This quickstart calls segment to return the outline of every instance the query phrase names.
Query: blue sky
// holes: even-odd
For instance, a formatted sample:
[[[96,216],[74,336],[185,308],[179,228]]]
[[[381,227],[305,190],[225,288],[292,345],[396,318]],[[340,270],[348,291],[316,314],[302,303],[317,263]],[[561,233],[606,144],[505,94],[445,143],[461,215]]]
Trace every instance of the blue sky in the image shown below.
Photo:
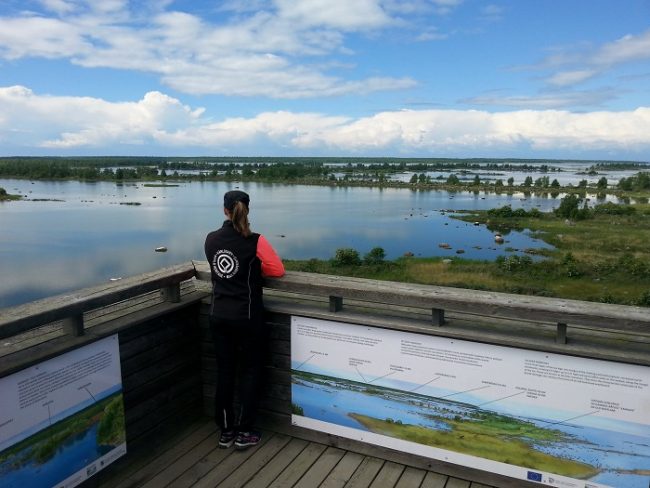
[[[0,155],[375,156],[408,157],[497,157],[650,160],[650,0],[513,0],[489,2],[473,0],[157,0],[1,0],[0,5]]]

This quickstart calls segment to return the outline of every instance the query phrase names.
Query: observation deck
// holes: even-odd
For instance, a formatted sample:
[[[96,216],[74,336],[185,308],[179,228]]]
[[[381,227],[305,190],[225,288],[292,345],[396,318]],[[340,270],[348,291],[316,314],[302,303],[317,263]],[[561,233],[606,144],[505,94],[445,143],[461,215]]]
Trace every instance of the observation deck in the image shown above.
[[[467,488],[540,486],[539,482],[517,478],[484,468],[483,464],[451,462],[443,455],[429,456],[394,445],[360,440],[365,434],[340,435],[338,431],[319,430],[292,423],[292,372],[296,367],[292,359],[292,323],[295,316],[322,324],[357,325],[374,334],[430,338],[519,351],[640,368],[650,367],[650,313],[645,308],[423,285],[388,282],[296,272],[266,282],[265,299],[270,337],[259,423],[263,436],[261,444],[244,451],[218,448],[218,431],[211,417],[215,389],[216,365],[208,321],[210,302],[209,268],[205,262],[190,262],[0,311],[0,381],[109,337],[118,337],[127,453],[79,484],[83,487],[396,487]]]

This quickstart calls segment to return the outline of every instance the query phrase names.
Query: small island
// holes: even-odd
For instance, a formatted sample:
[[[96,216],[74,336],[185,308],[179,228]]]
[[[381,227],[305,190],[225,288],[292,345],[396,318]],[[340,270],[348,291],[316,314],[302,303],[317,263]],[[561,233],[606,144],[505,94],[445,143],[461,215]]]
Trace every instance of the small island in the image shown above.
[[[0,201],[20,200],[23,197],[20,195],[15,195],[7,193],[7,192],[4,188],[0,187]]]

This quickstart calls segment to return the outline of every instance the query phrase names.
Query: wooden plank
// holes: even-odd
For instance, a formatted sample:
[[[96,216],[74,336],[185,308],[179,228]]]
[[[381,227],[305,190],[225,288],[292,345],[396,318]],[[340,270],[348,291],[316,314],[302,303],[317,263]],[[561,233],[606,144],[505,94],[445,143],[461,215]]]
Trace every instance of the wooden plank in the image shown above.
[[[458,479],[459,478],[452,478],[450,477],[447,481],[445,488],[469,488],[470,486],[470,481]]]
[[[347,451],[343,457],[336,466],[322,482],[319,488],[343,488],[359,467],[364,459],[364,456],[360,454]]]
[[[294,488],[311,488],[320,484],[328,475],[345,454],[345,451],[332,447],[328,447],[317,460],[294,486]]]
[[[113,488],[129,488],[134,486],[138,486],[168,466],[194,446],[206,438],[216,435],[216,427],[212,422],[207,422],[199,429],[195,431],[189,436],[185,438],[165,451],[159,456],[153,459],[143,468],[116,485],[109,485]]]
[[[197,461],[197,459],[201,459],[216,448],[218,444],[218,433],[215,432],[213,435],[207,436],[185,453],[179,457],[172,463],[168,465],[154,476],[148,479],[147,482],[141,485],[142,488],[159,488],[170,485],[176,486],[175,480],[193,466]]]
[[[419,488],[444,488],[448,478],[449,477],[442,474],[436,473],[429,471],[426,475]]]
[[[599,336],[603,331],[582,329],[579,336],[572,332],[570,344],[555,344],[555,325],[545,324],[528,325],[524,327],[514,327],[511,319],[490,319],[491,325],[486,324],[486,317],[480,323],[460,322],[450,319],[445,327],[432,327],[425,321],[412,319],[408,317],[397,317],[363,313],[350,310],[333,314],[326,311],[314,311],[314,309],[303,309],[290,303],[276,304],[276,312],[285,312],[287,316],[299,315],[322,319],[416,333],[490,343],[520,348],[622,362],[633,364],[650,365],[650,357],[647,353],[650,337],[646,335],[636,334],[636,341],[630,341],[630,334],[609,331],[609,338],[605,339]],[[280,368],[287,368],[280,356],[273,356],[273,366]],[[503,321],[505,326],[499,325],[499,321]],[[575,326],[572,331],[578,330]]]
[[[255,478],[246,483],[245,488],[267,488],[278,476],[307,446],[308,442],[304,440],[295,438],[291,438],[288,444],[280,451],[256,474]]]
[[[345,488],[367,488],[373,481],[384,464],[384,460],[374,457],[365,457],[350,479],[345,485]]]
[[[289,436],[278,434],[280,435],[274,435],[262,446],[243,464],[236,469],[224,480],[219,484],[220,488],[238,488],[242,487],[250,480],[257,477],[259,471],[263,469],[276,455],[284,456],[282,451],[291,439]]]
[[[386,461],[373,481],[369,486],[369,488],[389,488],[395,486],[401,475],[404,470],[404,466],[390,461]]]
[[[131,441],[143,435],[147,435],[150,431],[164,428],[166,422],[180,415],[190,415],[195,416],[199,413],[200,403],[200,392],[197,382],[191,380],[175,384],[166,391],[161,391],[144,402],[135,402],[125,394],[124,398],[128,440]]]
[[[326,448],[324,444],[309,443],[300,453],[279,475],[267,488],[285,488],[292,487],[304,474],[318,458]]]
[[[193,434],[207,423],[203,418],[190,423],[185,419],[176,418],[168,423],[168,428],[163,431],[159,431],[152,435],[146,436],[144,444],[139,445],[127,444],[127,455],[121,458],[85,482],[84,486],[96,488],[112,488],[124,480],[134,475],[154,459],[162,455],[165,451]]]
[[[193,305],[193,300],[198,299],[198,295],[194,295],[187,302],[184,296],[182,303],[164,303],[148,309],[139,311],[129,316],[122,317],[114,321],[107,322],[87,330],[85,335],[80,337],[65,336],[61,335],[45,342],[40,342],[26,349],[21,347],[9,354],[0,356],[0,377],[6,376],[17,371],[93,342],[123,330],[174,312]]]
[[[269,440],[273,435],[265,431],[259,444],[253,447],[239,451],[231,448],[232,454],[226,457],[213,469],[193,484],[192,486],[196,488],[210,488],[220,486],[222,481],[232,474],[232,473],[258,450],[262,448]]]
[[[163,303],[158,291],[145,294],[89,311],[84,314],[85,327],[87,331],[98,324],[119,318],[139,310],[145,309]],[[0,355],[5,355],[49,340],[62,335],[62,321],[55,321],[40,327],[19,334],[3,340],[0,350]],[[187,281],[182,283],[182,293],[184,298],[195,292],[194,281]],[[204,293],[197,296],[204,297]]]
[[[289,415],[265,410],[260,412],[258,424],[273,430],[314,442],[330,445],[343,449],[409,466],[420,469],[430,470],[451,476],[455,476],[488,484],[493,484],[503,488],[520,488],[525,485],[519,480],[465,466],[458,465],[426,457],[420,456],[354,440],[296,426],[290,424]]]
[[[427,473],[427,471],[410,467],[406,467],[403,472],[394,488],[412,488],[420,486],[424,478]]]
[[[193,278],[195,273],[192,263],[187,263],[165,268],[152,272],[60,295],[5,309],[0,312],[0,338],[9,337],[41,325],[75,315],[82,314],[92,309],[107,305]]]
[[[596,303],[573,300],[543,297],[518,295],[438,286],[393,282],[299,272],[287,272],[285,278],[267,278],[266,285],[274,289],[326,296],[336,295],[344,298],[386,303],[450,310],[458,310],[492,316],[501,316],[515,318],[528,318],[532,316],[538,319],[555,323],[583,324],[620,330],[631,330],[650,333],[650,318],[646,308],[640,307]]]
[[[209,472],[217,467],[220,463],[235,451],[232,449],[225,449],[214,447],[215,448],[202,458],[196,460],[196,462],[186,471],[179,477],[174,480],[173,484],[173,488],[189,488],[195,486],[198,480],[206,476]]]

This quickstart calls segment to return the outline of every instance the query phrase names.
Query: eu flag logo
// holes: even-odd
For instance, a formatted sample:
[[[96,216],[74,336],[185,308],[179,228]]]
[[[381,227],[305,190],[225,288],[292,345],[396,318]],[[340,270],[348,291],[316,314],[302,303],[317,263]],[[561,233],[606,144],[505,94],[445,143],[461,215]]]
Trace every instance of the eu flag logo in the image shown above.
[[[527,473],[527,479],[533,481],[542,482],[542,474],[540,473],[529,471]]]

